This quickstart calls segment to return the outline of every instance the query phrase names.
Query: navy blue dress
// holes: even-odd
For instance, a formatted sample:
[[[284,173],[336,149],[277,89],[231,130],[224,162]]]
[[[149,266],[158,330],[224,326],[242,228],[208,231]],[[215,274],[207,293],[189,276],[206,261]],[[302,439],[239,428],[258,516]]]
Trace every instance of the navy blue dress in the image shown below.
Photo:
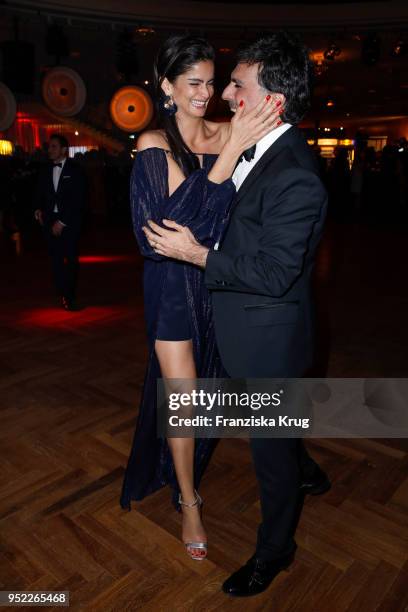
[[[192,339],[192,331],[189,318],[184,276],[184,263],[172,260],[168,262],[166,276],[161,296],[160,308],[157,326],[156,339],[171,341],[179,341]]]
[[[132,500],[140,500],[168,483],[172,486],[173,502],[177,509],[178,487],[172,458],[166,439],[156,437],[157,414],[156,381],[162,376],[154,348],[155,339],[182,340],[191,338],[198,378],[226,377],[216,347],[210,295],[204,284],[204,272],[196,266],[168,259],[155,253],[142,230],[149,218],[160,225],[163,218],[171,219],[182,225],[189,227],[198,241],[211,248],[222,239],[228,222],[231,205],[235,194],[235,186],[230,179],[220,184],[211,183],[207,175],[218,156],[207,154],[203,155],[203,167],[190,174],[170,197],[168,191],[168,166],[166,152],[159,148],[151,148],[137,153],[131,175],[131,207],[134,230],[139,247],[144,259],[144,309],[148,342],[148,362],[133,442],[125,474],[120,502],[122,507],[130,509]],[[196,489],[216,443],[214,439],[195,439],[194,482]]]

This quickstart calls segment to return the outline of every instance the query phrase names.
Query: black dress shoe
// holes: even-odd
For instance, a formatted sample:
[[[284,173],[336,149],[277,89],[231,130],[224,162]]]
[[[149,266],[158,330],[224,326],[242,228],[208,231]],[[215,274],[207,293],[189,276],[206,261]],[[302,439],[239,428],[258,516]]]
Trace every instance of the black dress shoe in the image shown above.
[[[312,495],[319,495],[324,493],[328,491],[331,487],[331,483],[327,475],[321,468],[317,466],[315,470],[311,476],[303,476],[300,486],[301,493]]]
[[[234,573],[223,583],[222,589],[227,595],[238,597],[247,597],[259,594],[267,589],[275,577],[282,571],[288,568],[293,563],[295,551],[272,561],[264,561],[259,559],[254,556],[242,567]]]

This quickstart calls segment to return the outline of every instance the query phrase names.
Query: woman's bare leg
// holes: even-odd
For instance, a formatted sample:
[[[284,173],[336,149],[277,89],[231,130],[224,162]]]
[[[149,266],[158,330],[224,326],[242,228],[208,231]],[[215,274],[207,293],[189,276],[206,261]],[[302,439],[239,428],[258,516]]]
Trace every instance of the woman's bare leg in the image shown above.
[[[156,340],[155,349],[163,379],[182,379],[194,382],[197,375],[194,361],[192,341],[170,341]],[[195,501],[194,484],[194,448],[195,442],[194,438],[168,438],[167,440],[171,451],[181,495],[184,502],[191,503]],[[182,506],[183,520],[182,538],[184,542],[192,541],[207,542],[207,537],[200,516],[198,505],[192,508]],[[195,556],[206,554],[202,549],[191,549]]]

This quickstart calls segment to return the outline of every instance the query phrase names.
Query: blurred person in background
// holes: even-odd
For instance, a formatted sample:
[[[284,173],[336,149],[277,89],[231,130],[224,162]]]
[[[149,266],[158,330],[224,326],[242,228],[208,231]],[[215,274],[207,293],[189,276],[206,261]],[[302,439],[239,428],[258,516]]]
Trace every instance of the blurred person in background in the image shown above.
[[[84,174],[81,168],[68,157],[69,145],[67,140],[62,134],[55,134],[50,137],[48,153],[50,161],[40,172],[35,195],[35,218],[44,229],[44,233],[51,259],[54,283],[63,308],[67,310],[78,310],[75,302],[79,263],[78,252],[79,240],[85,205],[86,189],[86,183]]]
[[[336,147],[334,160],[333,158],[328,174],[329,198],[330,206],[337,219],[345,221],[349,215],[351,206],[350,197],[350,170],[347,149],[343,147]]]
[[[362,197],[364,182],[366,167],[366,149],[356,149],[355,156],[351,170],[351,185],[350,187],[353,200],[353,213],[358,216],[360,215],[362,206]]]

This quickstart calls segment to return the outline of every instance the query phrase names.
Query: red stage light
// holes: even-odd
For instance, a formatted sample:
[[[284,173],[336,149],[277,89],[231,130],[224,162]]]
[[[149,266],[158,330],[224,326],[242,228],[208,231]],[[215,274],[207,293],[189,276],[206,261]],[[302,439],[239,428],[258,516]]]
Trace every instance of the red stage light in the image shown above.
[[[114,320],[132,317],[136,314],[134,310],[120,306],[90,306],[74,312],[66,311],[61,308],[39,308],[21,312],[18,318],[13,321],[15,325],[26,327],[37,327],[59,329],[65,329],[69,330],[74,327],[83,327],[87,325],[102,324],[108,324]]]
[[[37,122],[33,122],[32,126],[33,130],[34,138],[34,143],[36,148],[41,148],[41,142],[40,137],[39,126]]]
[[[127,255],[120,255],[116,256],[112,255],[111,256],[105,255],[87,255],[79,257],[80,263],[86,264],[101,263],[110,263],[129,262],[134,262],[134,257]]]

